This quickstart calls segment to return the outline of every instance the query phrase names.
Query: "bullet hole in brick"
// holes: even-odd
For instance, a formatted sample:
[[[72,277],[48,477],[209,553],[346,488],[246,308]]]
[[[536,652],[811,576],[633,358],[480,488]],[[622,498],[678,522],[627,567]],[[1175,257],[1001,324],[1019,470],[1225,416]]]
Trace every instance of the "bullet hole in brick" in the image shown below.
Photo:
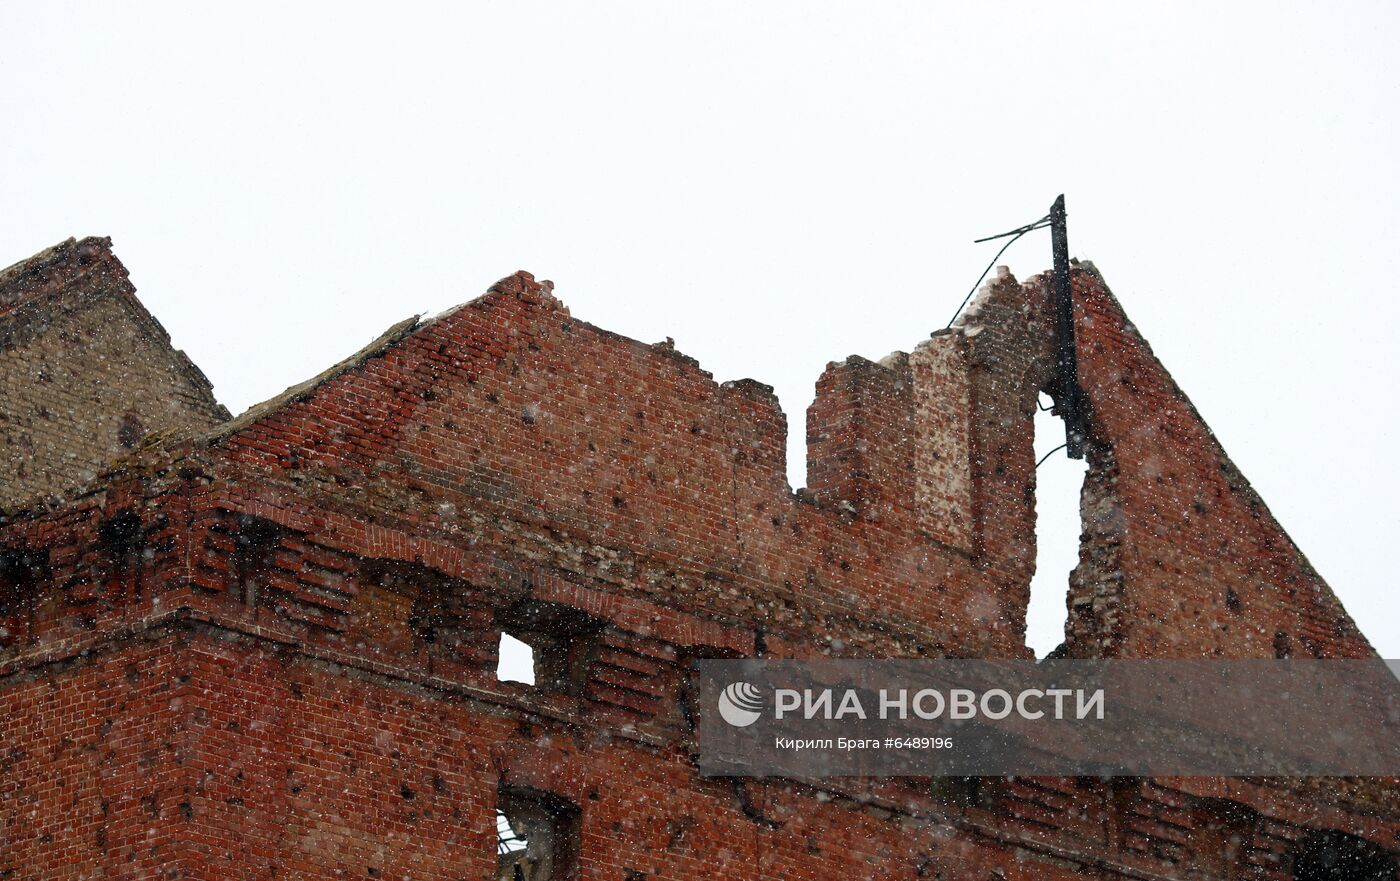
[[[520,415],[521,422],[529,426],[535,424],[539,417],[540,413],[540,409],[538,405],[534,404],[529,404],[522,408]]]
[[[676,850],[685,846],[691,832],[698,824],[694,817],[690,815],[686,815],[680,818],[667,821],[668,838],[667,845],[667,850]]]
[[[501,881],[566,881],[577,877],[580,826],[578,808],[569,801],[549,793],[503,787],[498,793],[496,817],[498,869],[496,876]]]
[[[625,507],[626,503],[622,497],[618,496],[612,496],[612,503],[615,508],[621,508]]]
[[[1241,602],[1239,597],[1235,590],[1231,587],[1227,587],[1225,595],[1225,605],[1228,610],[1232,612],[1239,612],[1241,607]]]
[[[416,793],[410,787],[405,784],[401,784],[400,791],[401,797],[406,800],[414,800],[416,797]]]

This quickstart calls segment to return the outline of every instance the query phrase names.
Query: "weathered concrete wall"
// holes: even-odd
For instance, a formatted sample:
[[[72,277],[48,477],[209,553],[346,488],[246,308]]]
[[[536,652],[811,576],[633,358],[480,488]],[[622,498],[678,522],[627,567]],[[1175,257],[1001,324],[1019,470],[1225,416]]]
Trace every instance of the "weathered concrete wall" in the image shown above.
[[[208,428],[228,417],[214,399],[207,379],[171,344],[164,330],[137,302],[125,271],[104,238],[66,242],[0,273],[0,507],[38,494],[57,493],[94,478],[112,461],[153,432],[191,432]]]

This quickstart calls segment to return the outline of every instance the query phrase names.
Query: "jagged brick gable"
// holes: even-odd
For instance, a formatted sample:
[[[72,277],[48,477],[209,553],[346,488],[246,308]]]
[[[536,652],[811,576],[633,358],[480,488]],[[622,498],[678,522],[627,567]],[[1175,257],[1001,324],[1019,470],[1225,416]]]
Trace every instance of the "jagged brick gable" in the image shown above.
[[[1086,535],[1070,598],[1069,640],[1073,654],[1112,654],[1141,657],[1369,657],[1375,654],[1338,600],[1232,462],[1198,412],[1155,356],[1097,272],[1087,265],[1073,273],[1081,383],[1092,407],[1092,445],[1082,513]]]
[[[968,550],[941,547],[900,519],[879,522],[794,496],[785,479],[785,420],[769,388],[750,381],[718,384],[691,360],[662,345],[644,345],[574,319],[544,285],[521,273],[499,282],[486,296],[413,329],[392,344],[316,386],[290,395],[219,441],[232,461],[273,475],[303,473],[353,487],[385,522],[408,531],[460,535],[471,515],[512,524],[511,553],[540,558],[579,577],[600,578],[609,588],[711,613],[782,638],[808,640],[815,634],[878,654],[889,650],[891,632],[911,641],[905,651],[1024,654],[1015,610],[1003,603],[996,573]]]
[[[859,632],[895,631],[927,650],[964,654],[1018,653],[1035,552],[1033,419],[1035,395],[1051,387],[1053,336],[1044,281],[1001,278],[987,287],[953,329],[878,364],[857,358],[828,367],[809,415],[809,492],[795,497],[784,479],[785,420],[769,388],[750,381],[722,384],[669,346],[639,344],[574,319],[545,284],[522,272],[499,282],[486,296],[427,323],[403,323],[350,363],[225,427],[221,445],[235,461],[271,472],[323,472],[351,485],[369,479],[394,487],[372,498],[387,518],[394,509],[415,508],[406,530],[458,530],[454,518],[468,511],[517,522],[538,554],[569,570],[586,544],[617,586],[799,640],[819,620],[847,622],[831,637],[860,644]],[[1074,271],[1083,384],[1090,405],[1091,467],[1085,489],[1083,558],[1072,579],[1066,652],[1086,656],[1367,656],[1371,650],[1332,594],[1243,479],[1094,271]]]
[[[12,505],[34,495],[60,492],[91,480],[150,433],[188,433],[211,427],[229,415],[214,399],[207,379],[181,352],[172,348],[168,334],[137,300],[125,268],[112,253],[109,239],[88,238],[81,241],[69,240],[0,272],[0,506]]]
[[[642,345],[574,319],[544,284],[521,272],[436,320],[406,320],[348,360],[229,423],[139,451],[64,503],[0,516],[0,877],[499,877],[494,814],[511,792],[543,793],[575,812],[577,877],[659,881],[723,878],[1285,879],[1319,834],[1392,851],[1400,833],[1396,780],[1057,779],[739,781],[700,777],[695,767],[686,669],[694,657],[1026,656],[1022,625],[1034,554],[1033,407],[1050,380],[1053,347],[1044,282],[998,277],[955,327],[878,362],[855,358],[827,366],[808,416],[810,489],[793,494],[784,478],[784,421],[768,388],[749,381],[720,384],[668,345]],[[1273,656],[1282,630],[1304,654],[1365,654],[1365,643],[1224,455],[1093,272],[1074,273],[1081,374],[1091,412],[1083,558],[1072,585],[1068,651],[1075,654]],[[554,639],[570,669],[532,688],[495,675],[502,632]]]

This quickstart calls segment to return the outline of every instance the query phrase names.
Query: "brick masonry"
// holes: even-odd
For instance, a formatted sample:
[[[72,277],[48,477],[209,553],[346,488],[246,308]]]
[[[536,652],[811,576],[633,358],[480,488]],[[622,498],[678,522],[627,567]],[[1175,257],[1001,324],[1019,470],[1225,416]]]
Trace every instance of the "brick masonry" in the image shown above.
[[[769,387],[750,381],[721,384],[669,345],[643,345],[575,319],[544,283],[517,272],[476,300],[429,321],[408,320],[327,373],[229,422],[208,405],[175,431],[59,481],[79,485],[61,499],[12,507],[0,530],[0,878],[494,878],[495,812],[500,788],[548,794],[577,810],[577,878],[628,881],[701,878],[1291,878],[1297,852],[1322,831],[1400,850],[1400,788],[1394,780],[1063,779],[738,781],[698,777],[687,715],[687,663],[701,657],[1027,657],[1023,621],[1035,551],[1032,421],[1037,393],[1049,386],[1053,342],[1045,280],[995,279],[953,328],[877,363],[855,358],[826,368],[807,418],[809,488],[792,493],[785,477],[786,422]],[[1370,657],[1371,647],[1221,449],[1090,265],[1073,273],[1081,374],[1091,413],[1081,561],[1071,580],[1065,654],[1083,657]],[[537,688],[495,679],[496,646],[502,630],[554,641],[569,669]],[[59,338],[32,342],[96,384],[113,362],[85,362]],[[200,389],[166,346],[151,387],[168,391],[172,371]],[[90,276],[65,263],[45,294],[61,298]],[[101,394],[102,420],[130,406]],[[17,475],[3,489],[22,497],[32,486]],[[94,321],[100,297],[72,320]]]
[[[93,480],[111,461],[152,433],[185,433],[211,427],[229,416],[213,397],[209,382],[182,353],[172,348],[165,330],[138,302],[124,266],[112,255],[109,239],[70,240],[0,272],[0,465],[6,476],[0,484],[0,505],[18,503],[33,495],[60,493],[75,484]]]

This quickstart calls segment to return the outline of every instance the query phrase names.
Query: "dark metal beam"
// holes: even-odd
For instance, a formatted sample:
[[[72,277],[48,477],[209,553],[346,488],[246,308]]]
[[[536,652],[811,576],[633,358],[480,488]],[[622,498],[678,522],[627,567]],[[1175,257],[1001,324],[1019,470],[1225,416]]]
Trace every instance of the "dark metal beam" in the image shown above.
[[[1050,220],[1052,240],[1056,336],[1055,404],[1066,425],[1066,451],[1070,458],[1081,459],[1084,455],[1085,432],[1082,393],[1078,382],[1072,295],[1067,236],[1067,218],[1064,195],[1060,194],[1050,209]]]

